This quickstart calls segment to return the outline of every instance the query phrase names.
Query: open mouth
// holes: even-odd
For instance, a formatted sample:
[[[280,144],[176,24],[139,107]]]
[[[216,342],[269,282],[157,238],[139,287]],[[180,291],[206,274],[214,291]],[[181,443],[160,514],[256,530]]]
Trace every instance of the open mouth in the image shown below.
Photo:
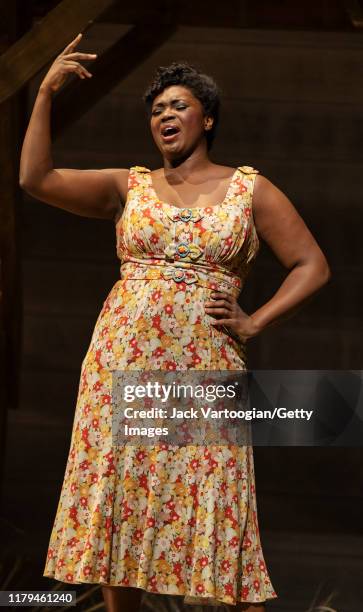
[[[168,142],[176,138],[180,131],[179,127],[173,126],[167,126],[162,129],[161,134],[162,139],[166,142]]]

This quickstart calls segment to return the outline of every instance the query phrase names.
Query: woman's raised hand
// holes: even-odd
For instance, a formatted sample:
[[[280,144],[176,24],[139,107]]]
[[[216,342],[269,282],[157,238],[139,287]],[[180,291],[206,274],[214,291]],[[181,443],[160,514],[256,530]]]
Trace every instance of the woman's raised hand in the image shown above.
[[[97,54],[84,53],[80,52],[73,52],[81,40],[83,34],[78,34],[74,40],[70,43],[67,46],[56,58],[44,78],[39,89],[55,92],[61,87],[71,73],[76,73],[81,79],[90,78],[93,76],[78,60],[94,60],[97,56]]]
[[[259,333],[259,329],[255,324],[253,319],[241,309],[235,297],[227,293],[219,291],[214,291],[211,295],[214,301],[209,301],[205,302],[205,312],[211,316],[219,315],[221,318],[211,321],[211,324],[226,326],[236,333],[242,341],[246,341],[250,338],[255,336]]]

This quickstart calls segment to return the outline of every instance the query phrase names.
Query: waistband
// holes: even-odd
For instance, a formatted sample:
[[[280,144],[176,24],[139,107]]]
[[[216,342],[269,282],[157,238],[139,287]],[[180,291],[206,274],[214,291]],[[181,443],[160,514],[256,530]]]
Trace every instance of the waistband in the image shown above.
[[[214,290],[224,291],[232,294],[238,297],[242,287],[242,279],[238,276],[230,272],[226,273],[216,270],[207,270],[196,267],[189,263],[177,263],[173,264],[163,261],[157,264],[126,262],[122,263],[120,268],[121,276],[121,280],[152,280],[157,279],[172,280],[176,283],[195,284]]]

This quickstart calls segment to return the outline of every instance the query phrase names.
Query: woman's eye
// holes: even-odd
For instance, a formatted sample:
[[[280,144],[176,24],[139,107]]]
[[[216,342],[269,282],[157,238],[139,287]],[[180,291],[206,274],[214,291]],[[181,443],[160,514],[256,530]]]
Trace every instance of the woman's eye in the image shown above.
[[[152,111],[151,115],[154,116],[160,114],[161,110],[157,109],[153,111]],[[175,107],[178,110],[182,110],[188,108],[184,105],[179,105]]]

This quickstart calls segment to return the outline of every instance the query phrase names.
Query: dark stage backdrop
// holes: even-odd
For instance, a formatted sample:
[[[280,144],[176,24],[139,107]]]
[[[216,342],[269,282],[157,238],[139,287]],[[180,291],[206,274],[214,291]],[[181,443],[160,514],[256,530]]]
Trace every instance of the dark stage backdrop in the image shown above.
[[[360,239],[363,217],[361,198],[363,184],[362,117],[363,88],[361,74],[363,39],[354,33],[263,31],[181,27],[174,35],[96,105],[58,138],[53,148],[56,167],[90,168],[143,166],[160,168],[160,158],[150,136],[141,96],[155,68],[182,59],[198,63],[219,82],[223,92],[222,118],[212,156],[214,162],[234,166],[251,164],[286,193],[316,237],[332,268],[332,281],[303,310],[288,321],[252,340],[248,347],[248,364],[251,369],[360,369],[362,365],[361,272],[362,254]],[[24,331],[20,410],[10,414],[7,497],[11,500],[13,521],[29,532],[34,528],[40,554],[47,542],[54,517],[67,457],[81,364],[101,305],[119,275],[113,223],[78,217],[25,197],[22,213],[22,255],[24,294]],[[340,537],[352,551],[358,534],[362,535],[363,488],[362,449],[328,448],[255,448],[257,495],[261,530],[271,535],[266,554],[277,591],[283,597],[279,583],[288,565],[296,563],[305,540],[311,542],[309,567],[316,567],[316,587],[322,563],[317,556],[323,541],[330,547],[330,569],[326,572],[333,580],[343,551],[333,538]],[[250,313],[272,296],[286,274],[267,247],[263,244],[241,297],[241,306]],[[120,25],[98,24],[87,33],[81,47],[89,52],[103,50],[120,35]],[[29,98],[30,111],[41,75],[32,82]],[[277,561],[281,545],[285,551],[283,561]],[[303,592],[307,585],[302,582],[293,593]]]

